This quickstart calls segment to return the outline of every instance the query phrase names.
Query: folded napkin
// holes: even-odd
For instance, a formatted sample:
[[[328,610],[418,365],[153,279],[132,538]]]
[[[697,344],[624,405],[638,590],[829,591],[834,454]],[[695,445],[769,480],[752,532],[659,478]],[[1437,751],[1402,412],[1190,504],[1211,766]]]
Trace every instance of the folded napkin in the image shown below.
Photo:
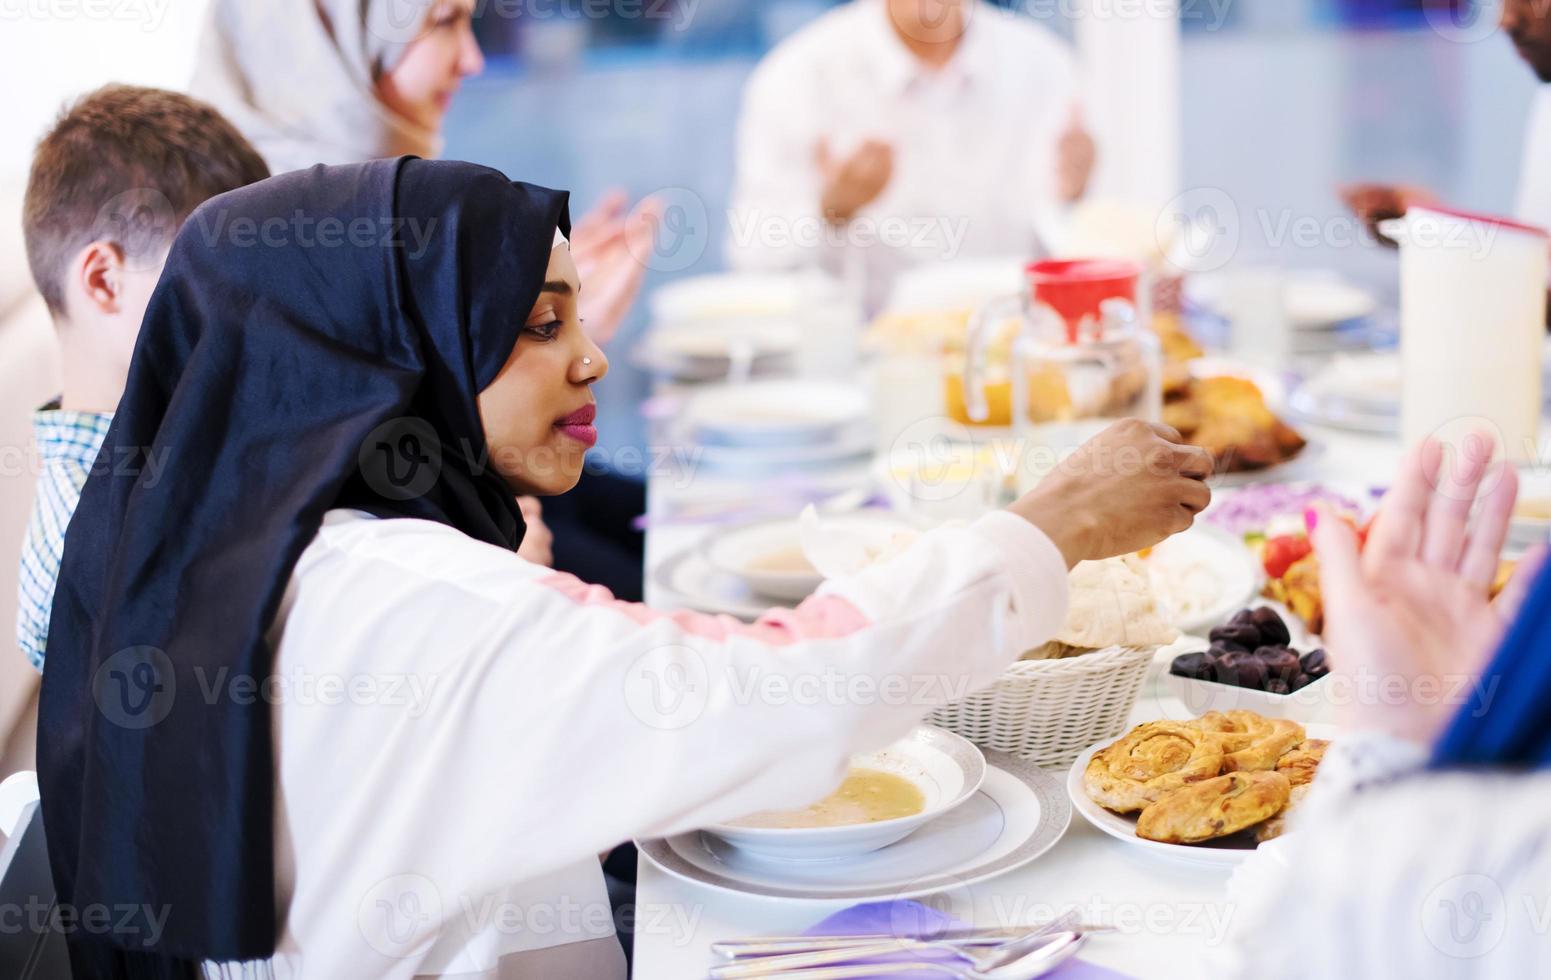
[[[914,901],[891,901],[859,904],[835,913],[807,930],[804,934],[817,937],[835,935],[886,934],[903,938],[934,939],[949,931],[973,928],[946,914]],[[1126,980],[1125,975],[1072,958],[1047,975],[1054,980]],[[899,953],[863,960],[868,963],[915,962],[925,961],[949,964],[963,964],[960,960],[945,952],[931,951]],[[903,972],[894,976],[903,980],[912,980],[922,974]]]

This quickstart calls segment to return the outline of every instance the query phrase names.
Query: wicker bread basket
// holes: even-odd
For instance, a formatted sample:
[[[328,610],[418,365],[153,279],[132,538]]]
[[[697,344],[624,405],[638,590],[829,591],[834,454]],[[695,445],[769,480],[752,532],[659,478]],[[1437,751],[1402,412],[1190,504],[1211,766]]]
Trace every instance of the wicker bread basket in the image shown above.
[[[986,748],[1012,753],[1043,767],[1068,767],[1081,751],[1105,739],[1117,737],[1124,731],[1156,648],[1115,647],[1060,659],[1030,660],[1013,663],[993,685],[933,712],[929,720]]]

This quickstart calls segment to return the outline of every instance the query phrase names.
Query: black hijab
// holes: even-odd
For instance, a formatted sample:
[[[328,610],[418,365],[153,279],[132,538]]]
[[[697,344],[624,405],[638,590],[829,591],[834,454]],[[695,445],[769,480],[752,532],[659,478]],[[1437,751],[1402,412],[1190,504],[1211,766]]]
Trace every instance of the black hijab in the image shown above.
[[[273,822],[272,708],[261,699],[222,697],[231,677],[269,678],[273,653],[265,639],[298,558],[335,506],[441,522],[485,542],[516,549],[525,529],[511,489],[488,467],[476,396],[503,368],[542,286],[556,228],[569,232],[566,194],[510,181],[493,170],[462,163],[404,158],[285,174],[210,200],[181,229],[148,309],[122,401],[67,534],[51,623],[39,723],[39,771],[48,850],[62,906],[142,910],[101,936],[78,930],[71,948],[79,976],[183,976],[202,960],[250,960],[272,956],[277,938]]]

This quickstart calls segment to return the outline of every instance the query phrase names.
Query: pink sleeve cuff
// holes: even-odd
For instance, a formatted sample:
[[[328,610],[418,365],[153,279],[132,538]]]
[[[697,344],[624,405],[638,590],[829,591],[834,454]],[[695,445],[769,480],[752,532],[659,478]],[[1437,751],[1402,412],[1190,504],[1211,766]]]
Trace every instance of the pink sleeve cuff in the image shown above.
[[[615,598],[605,587],[587,584],[567,573],[554,573],[538,580],[540,584],[553,589],[582,606],[611,609],[644,626],[663,620],[671,621],[689,635],[715,640],[724,640],[736,636],[748,637],[770,646],[783,646],[806,641],[842,638],[864,628],[871,623],[852,603],[840,596],[824,595],[810,597],[794,609],[771,609],[750,625],[726,615],[710,615],[687,610],[665,612]]]

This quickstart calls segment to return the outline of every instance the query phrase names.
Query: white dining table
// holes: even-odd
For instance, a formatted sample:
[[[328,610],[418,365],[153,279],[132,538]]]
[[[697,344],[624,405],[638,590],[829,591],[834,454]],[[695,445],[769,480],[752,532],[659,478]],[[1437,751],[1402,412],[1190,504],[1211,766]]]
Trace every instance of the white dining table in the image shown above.
[[[1159,857],[1107,836],[1076,814],[1059,843],[1031,863],[995,878],[924,901],[980,928],[1038,923],[1074,908],[1086,922],[1114,926],[1114,932],[1092,936],[1082,955],[1085,960],[1146,980],[1207,977],[1211,952],[1221,944],[1234,914],[1225,894],[1231,869]],[[727,892],[671,877],[642,856],[638,868],[634,974],[637,980],[681,980],[703,977],[715,960],[708,946],[715,941],[743,936],[800,933],[848,903],[775,900]],[[1388,485],[1402,456],[1396,440],[1300,425],[1314,448],[1310,461],[1277,478],[1326,481],[1342,487]],[[656,523],[647,532],[648,603],[671,607],[673,599],[650,581],[652,571],[708,534],[707,526]],[[651,513],[662,515],[684,494],[725,492],[729,485],[707,487],[703,480],[686,481],[681,474],[659,474],[648,481]],[[1133,711],[1131,723],[1181,715],[1185,708],[1164,703],[1155,666]],[[1051,770],[1064,783],[1066,771]]]

